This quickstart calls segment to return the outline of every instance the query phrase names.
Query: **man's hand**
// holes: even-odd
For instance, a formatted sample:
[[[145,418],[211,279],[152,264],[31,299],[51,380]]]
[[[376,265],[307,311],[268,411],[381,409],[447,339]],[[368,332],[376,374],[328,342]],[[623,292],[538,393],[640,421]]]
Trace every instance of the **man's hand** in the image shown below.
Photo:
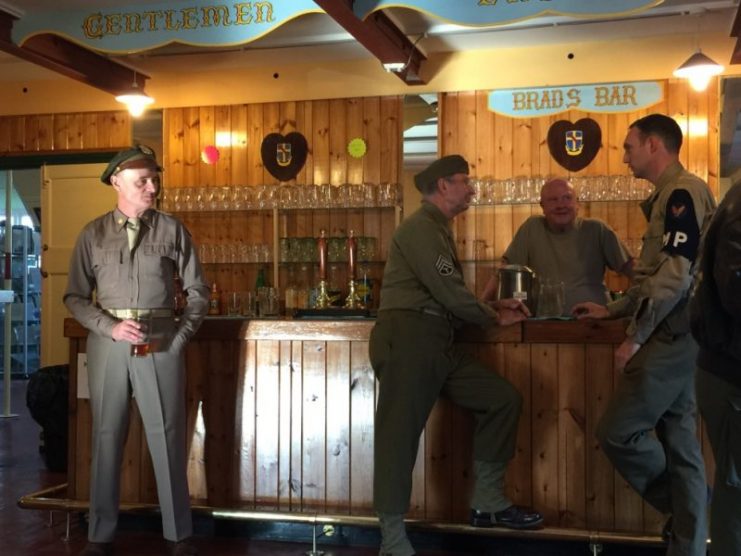
[[[614,357],[615,369],[622,373],[630,359],[635,355],[642,345],[635,342],[630,338],[626,338],[615,351]]]
[[[140,330],[141,325],[137,321],[130,319],[125,319],[116,324],[112,330],[111,336],[116,341],[124,341],[132,343],[136,342],[140,342],[144,340],[145,336]]]
[[[580,320],[589,318],[596,319],[603,319],[609,317],[609,312],[605,306],[592,302],[582,302],[573,306],[571,310],[571,314]]]
[[[496,310],[498,315],[497,320],[498,325],[504,326],[516,323],[524,320],[531,315],[530,311],[522,301],[517,299],[503,299],[489,302],[490,306]]]

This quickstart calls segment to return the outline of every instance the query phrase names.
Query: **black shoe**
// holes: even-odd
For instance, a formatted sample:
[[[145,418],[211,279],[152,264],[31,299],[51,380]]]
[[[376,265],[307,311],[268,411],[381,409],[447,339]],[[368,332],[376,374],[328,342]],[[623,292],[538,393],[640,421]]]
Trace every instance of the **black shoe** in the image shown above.
[[[197,556],[198,552],[197,548],[189,542],[189,539],[184,539],[176,542],[172,541],[167,542],[169,550],[169,554],[172,556]]]
[[[505,527],[513,529],[532,529],[539,528],[543,522],[543,518],[541,514],[534,509],[524,506],[512,505],[504,510],[492,513],[479,511],[474,509],[471,510],[471,524],[475,527],[491,527],[496,526]]]

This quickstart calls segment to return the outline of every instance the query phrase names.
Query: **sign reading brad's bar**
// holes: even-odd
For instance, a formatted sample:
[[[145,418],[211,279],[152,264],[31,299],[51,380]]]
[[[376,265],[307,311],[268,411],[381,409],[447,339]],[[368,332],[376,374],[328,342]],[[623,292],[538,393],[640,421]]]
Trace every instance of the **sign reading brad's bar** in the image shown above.
[[[374,12],[382,9],[399,6],[429,14],[453,23],[477,27],[501,25],[536,17],[550,15],[585,17],[613,18],[642,11],[662,3],[663,0],[484,0],[403,0],[355,0],[352,4],[354,13],[362,20]]]
[[[85,10],[71,10],[26,15],[13,23],[12,34],[13,42],[18,45],[37,34],[50,33],[62,36],[93,49],[106,52],[133,52],[161,46],[174,42],[200,46],[224,46],[247,43],[257,39],[296,17],[310,13],[323,13],[322,9],[312,0],[283,0],[235,2],[212,0],[171,0],[157,3],[137,4],[124,7],[107,7],[95,11]]]
[[[663,88],[661,83],[653,81],[606,83],[598,84],[494,90],[489,93],[489,110],[506,116],[526,118],[546,116],[570,110],[579,110],[587,112],[617,113],[622,112],[632,112],[655,104],[663,100]]]

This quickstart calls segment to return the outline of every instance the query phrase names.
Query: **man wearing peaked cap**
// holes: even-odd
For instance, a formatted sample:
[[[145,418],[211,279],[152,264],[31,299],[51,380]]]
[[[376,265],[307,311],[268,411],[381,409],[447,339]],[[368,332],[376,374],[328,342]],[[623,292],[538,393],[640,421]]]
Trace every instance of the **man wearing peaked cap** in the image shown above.
[[[119,152],[111,160],[101,176],[101,180],[104,184],[111,185],[111,177],[122,170],[130,168],[150,168],[157,172],[161,172],[162,169],[157,162],[155,153],[150,147],[140,144]]]
[[[437,179],[448,176],[452,176],[456,174],[469,174],[469,164],[461,155],[449,155],[441,158],[430,164],[426,169],[415,175],[415,187],[424,194],[426,190],[434,189]]]
[[[509,382],[462,350],[453,341],[454,329],[464,322],[486,326],[511,324],[525,319],[529,313],[521,301],[512,299],[495,301],[490,305],[479,300],[465,285],[450,225],[452,219],[467,209],[475,192],[468,182],[469,164],[459,155],[444,156],[415,176],[415,185],[423,195],[421,208],[404,220],[394,233],[383,277],[378,318],[370,336],[369,349],[370,360],[380,385],[375,424],[374,462],[374,508],[379,517],[382,539],[380,555],[411,556],[415,552],[407,537],[403,519],[410,500],[413,470],[421,432],[436,400],[441,394],[472,412],[478,421],[474,438],[474,467],[476,482],[471,504],[471,521],[474,526],[500,526],[519,529],[540,527],[543,518],[537,511],[513,504],[503,493],[504,476],[508,461],[513,458],[522,397]]]
[[[115,209],[95,219],[80,232],[72,255],[64,303],[73,315],[89,332],[87,342],[88,374],[93,431],[88,543],[82,553],[86,556],[110,555],[118,520],[120,464],[128,426],[130,400],[133,394],[141,415],[154,468],[165,539],[173,556],[197,555],[197,549],[187,540],[192,534],[187,476],[184,345],[195,333],[207,311],[208,288],[189,233],[178,220],[153,208],[160,187],[159,166],[153,151],[146,146],[138,145],[120,152],[111,160],[100,179],[118,193]],[[179,320],[174,320],[176,276],[181,278],[188,304]],[[139,347],[146,342],[149,349]]]

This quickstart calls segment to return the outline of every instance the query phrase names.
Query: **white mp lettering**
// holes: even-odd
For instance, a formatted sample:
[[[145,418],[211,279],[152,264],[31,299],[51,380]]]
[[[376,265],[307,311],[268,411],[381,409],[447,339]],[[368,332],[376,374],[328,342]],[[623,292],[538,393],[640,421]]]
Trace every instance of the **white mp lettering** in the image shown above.
[[[686,233],[678,231],[677,231],[674,238],[673,245],[675,247],[682,243],[686,243],[688,241],[688,237]]]

